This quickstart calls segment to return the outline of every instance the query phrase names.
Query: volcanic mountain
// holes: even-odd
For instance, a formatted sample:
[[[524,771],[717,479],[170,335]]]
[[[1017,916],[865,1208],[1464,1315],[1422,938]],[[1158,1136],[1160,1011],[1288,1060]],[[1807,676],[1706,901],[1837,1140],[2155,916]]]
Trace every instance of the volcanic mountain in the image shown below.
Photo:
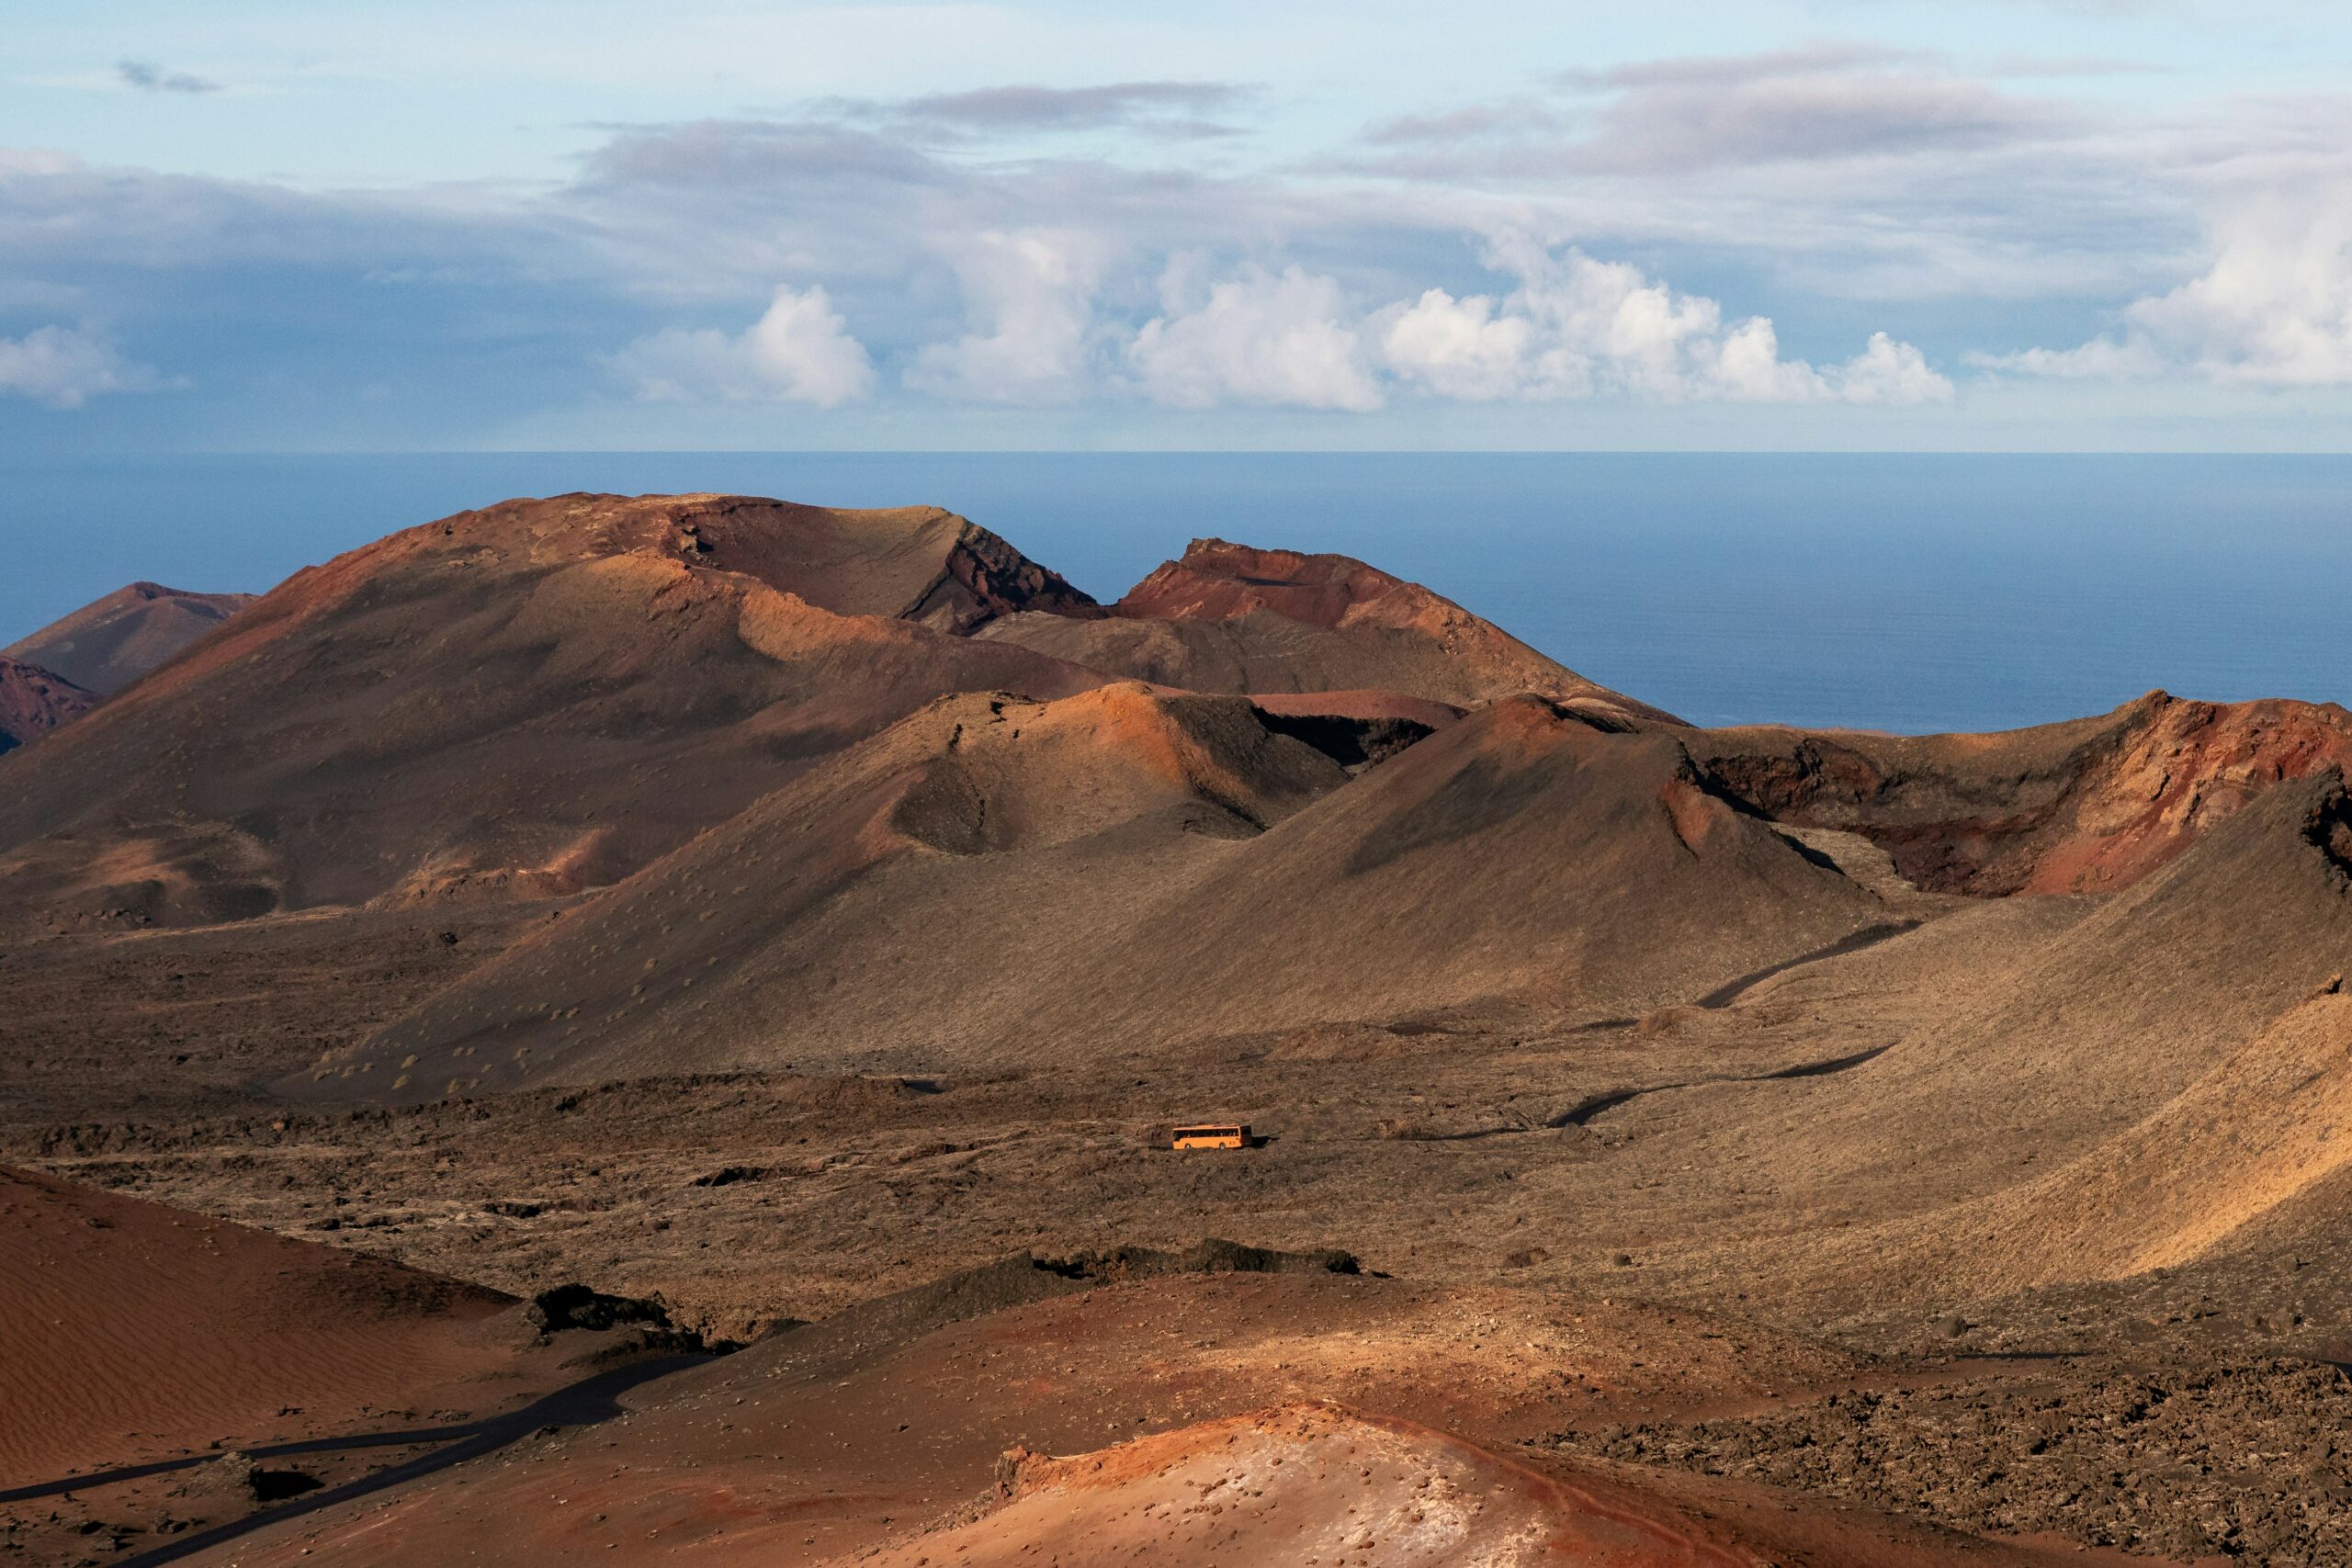
[[[15,658],[0,657],[0,754],[58,728],[85,714],[100,701],[98,694],[85,689],[44,668]]]
[[[18,911],[120,908],[156,920],[198,921],[325,904],[501,897],[562,892],[615,880],[778,786],[807,766],[950,691],[1012,687],[1050,697],[1097,684],[1101,677],[1017,647],[961,635],[1012,610],[1098,616],[1093,604],[976,525],[935,509],[854,513],[728,497],[571,497],[508,503],[411,529],[294,576],[179,659],[67,732],[71,742],[16,773],[0,809],[0,880]]]
[[[0,881],[28,914],[121,909],[145,920],[200,921],[327,904],[543,897],[610,883],[945,693],[1001,690],[1046,700],[1137,672],[1129,633],[1194,650],[1156,674],[1188,690],[1266,690],[1267,704],[1361,759],[1452,718],[1460,706],[1530,692],[1614,723],[1655,713],[1593,685],[1441,598],[1357,562],[1203,542],[1108,611],[984,530],[938,508],[855,513],[707,495],[514,502],[412,529],[296,575],[51,751],[0,807]]]
[[[1937,925],[1872,954],[1927,990],[1970,998],[1851,1075],[1838,1103],[1763,1156],[1792,1190],[1836,1190],[1900,1178],[1925,1213],[1852,1242],[1882,1269],[1996,1285],[2119,1278],[2204,1257],[2241,1228],[2344,1184],[2345,1155],[2333,1133],[2352,1100],[2345,1062],[2352,1033],[2343,979],[2352,969],[2352,798],[2335,769],[2275,786],[2125,891],[2104,900],[2020,900],[2041,931],[2007,963],[1988,964],[1985,943]],[[1841,1246],[1814,1260],[1826,1276],[1853,1265]],[[2296,1222],[2306,1232],[2337,1223],[2324,1202]],[[2019,1147],[2050,1168],[2017,1183]]]
[[[257,597],[249,593],[199,593],[140,581],[110,592],[1,649],[0,654],[37,663],[100,695],[112,694],[164,663],[250,604]]]
[[[1165,562],[1114,605],[1108,617],[1082,620],[1025,614],[1005,616],[982,630],[983,637],[1018,643],[1119,676],[1198,691],[1265,694],[1382,692],[1465,708],[1528,693],[1597,716],[1672,722],[1668,715],[1592,682],[1434,592],[1346,557],[1257,548],[1213,538],[1193,540],[1181,559]]]

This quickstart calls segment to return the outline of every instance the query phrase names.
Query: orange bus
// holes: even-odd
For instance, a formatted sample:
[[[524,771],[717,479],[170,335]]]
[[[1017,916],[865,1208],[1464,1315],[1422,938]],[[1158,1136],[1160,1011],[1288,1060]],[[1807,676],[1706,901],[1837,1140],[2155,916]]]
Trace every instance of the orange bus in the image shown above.
[[[1173,1127],[1172,1147],[1176,1150],[1206,1149],[1236,1149],[1250,1146],[1251,1131],[1246,1123],[1202,1123]]]

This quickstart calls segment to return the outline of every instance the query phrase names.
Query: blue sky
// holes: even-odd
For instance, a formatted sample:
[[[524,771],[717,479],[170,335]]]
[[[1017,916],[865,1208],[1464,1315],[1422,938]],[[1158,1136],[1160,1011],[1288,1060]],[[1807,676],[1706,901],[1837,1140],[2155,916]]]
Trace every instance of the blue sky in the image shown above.
[[[2352,11],[2301,0],[1789,0],[1623,4],[767,5],[157,3],[8,4],[0,28],[0,446],[11,452],[452,448],[1161,447],[2346,449],[2352,408]]]

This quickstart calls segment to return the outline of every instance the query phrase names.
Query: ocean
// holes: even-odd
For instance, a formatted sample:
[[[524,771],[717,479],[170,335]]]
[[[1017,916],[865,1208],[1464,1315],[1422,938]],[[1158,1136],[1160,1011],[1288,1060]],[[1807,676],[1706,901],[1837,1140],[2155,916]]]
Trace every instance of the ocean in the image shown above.
[[[199,590],[253,590],[397,528],[504,497],[575,491],[730,491],[841,505],[938,503],[973,518],[1106,601],[1197,536],[1354,555],[1438,590],[1591,678],[1703,724],[1772,721],[1917,732],[2010,728],[2107,710],[2153,687],[2214,700],[2272,695],[2352,702],[2352,457],[2168,456],[468,453],[0,461],[0,644],[137,578]]]

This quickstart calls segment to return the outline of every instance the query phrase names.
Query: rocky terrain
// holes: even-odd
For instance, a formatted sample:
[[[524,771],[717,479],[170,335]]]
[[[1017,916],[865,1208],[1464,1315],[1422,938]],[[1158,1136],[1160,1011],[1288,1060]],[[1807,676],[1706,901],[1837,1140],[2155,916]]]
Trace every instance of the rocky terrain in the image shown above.
[[[71,726],[0,761],[0,1358],[17,1421],[0,1452],[0,1562],[1172,1562],[1757,1563],[2338,1562],[2352,1524],[2352,1268],[2343,1128],[2352,1080],[2352,717],[2335,705],[2144,698],[2108,716],[1996,736],[1701,729],[1592,684],[1443,599],[1360,562],[1203,540],[1107,606],[949,512],[842,513],[737,497],[560,497],[459,513],[297,575]],[[1171,1126],[1243,1121],[1250,1147],[1178,1155]]]

